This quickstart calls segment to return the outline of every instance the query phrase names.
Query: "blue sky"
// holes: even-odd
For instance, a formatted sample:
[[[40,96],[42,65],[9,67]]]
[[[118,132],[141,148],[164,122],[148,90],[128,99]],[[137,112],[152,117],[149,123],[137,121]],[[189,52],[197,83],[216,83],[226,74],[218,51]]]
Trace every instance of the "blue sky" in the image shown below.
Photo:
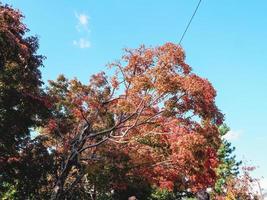
[[[204,0],[182,43],[187,55],[187,61],[193,68],[196,73],[210,80],[218,92],[217,103],[226,117],[226,123],[230,126],[232,131],[229,137],[237,149],[236,153],[240,159],[244,159],[259,167],[255,173],[257,177],[266,176],[263,184],[267,188],[267,132],[265,126],[267,122],[267,30],[267,1],[262,0],[252,1],[222,0],[224,1]],[[87,0],[48,0],[44,1],[28,0],[4,0],[3,3],[8,3],[21,10],[26,17],[24,21],[31,30],[30,34],[37,34],[40,39],[40,53],[46,56],[45,67],[42,71],[44,80],[55,79],[58,75],[63,73],[68,77],[77,77],[86,83],[92,74],[102,70],[107,70],[105,64],[121,57],[123,48],[127,47],[134,48],[142,44],[154,46],[170,42],[178,43],[181,36],[198,0],[167,0],[163,1],[145,0],[126,1],[118,0],[107,1]]]

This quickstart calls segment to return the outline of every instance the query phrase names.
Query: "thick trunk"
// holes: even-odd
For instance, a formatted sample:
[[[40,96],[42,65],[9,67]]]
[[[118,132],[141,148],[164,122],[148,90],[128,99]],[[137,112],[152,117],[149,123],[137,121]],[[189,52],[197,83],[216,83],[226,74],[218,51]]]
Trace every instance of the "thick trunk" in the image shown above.
[[[66,180],[73,166],[79,166],[78,159],[78,152],[83,146],[86,140],[86,138],[84,135],[84,133],[88,130],[89,126],[86,126],[82,133],[81,133],[73,140],[72,144],[73,144],[71,152],[67,160],[66,160],[64,168],[62,170],[61,174],[60,174],[53,190],[53,192],[51,196],[51,200],[60,200],[64,199],[65,188],[64,187]]]
[[[66,180],[73,165],[73,158],[69,158],[71,159],[68,159],[63,170],[61,175],[59,177],[57,181],[53,190],[53,192],[51,196],[51,200],[62,200],[64,197],[64,187]]]

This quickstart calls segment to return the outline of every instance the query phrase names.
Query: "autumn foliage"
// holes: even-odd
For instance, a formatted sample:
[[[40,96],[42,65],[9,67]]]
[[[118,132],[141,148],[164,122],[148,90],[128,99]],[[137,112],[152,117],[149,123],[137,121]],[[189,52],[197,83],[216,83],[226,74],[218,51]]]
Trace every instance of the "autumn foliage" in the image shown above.
[[[27,196],[32,193],[37,194],[37,187],[42,183],[46,182],[49,162],[46,163],[42,162],[49,158],[46,147],[43,146],[41,140],[30,141],[30,133],[33,129],[42,125],[43,120],[49,116],[47,96],[41,88],[42,84],[40,68],[44,57],[36,53],[38,46],[38,41],[36,37],[26,36],[28,29],[21,21],[23,17],[21,13],[13,9],[8,6],[0,5],[0,192],[1,200],[4,193],[15,185],[17,193],[14,198],[18,198],[18,196]],[[36,169],[36,172],[29,173],[30,165],[32,170]],[[30,182],[33,185],[25,188]],[[6,198],[11,200],[11,197]]]
[[[216,153],[220,145],[218,126],[222,123],[223,117],[215,104],[216,92],[209,82],[193,73],[190,68],[185,62],[185,55],[181,47],[172,43],[154,48],[146,48],[142,46],[137,49],[131,50],[127,49],[122,61],[110,64],[111,68],[116,70],[115,75],[109,78],[102,72],[93,76],[88,84],[83,84],[77,80],[68,80],[62,76],[56,81],[51,81],[48,92],[54,104],[54,115],[43,130],[43,134],[47,134],[53,139],[51,144],[59,155],[58,159],[62,161],[64,156],[72,155],[81,161],[78,165],[91,166],[93,161],[103,163],[103,160],[120,159],[121,155],[126,156],[128,160],[126,164],[130,166],[125,176],[140,176],[151,184],[170,190],[176,189],[181,190],[189,189],[194,192],[212,186],[216,180],[215,169],[218,165],[218,161]],[[118,169],[126,167],[119,161],[115,164]],[[123,183],[113,184],[114,187],[127,187]],[[99,161],[88,159],[92,156],[99,157]],[[112,159],[109,155],[115,155]],[[77,141],[78,136],[81,140]]]
[[[220,154],[220,149],[224,143],[219,127],[223,124],[223,116],[215,103],[216,91],[208,80],[197,76],[185,61],[185,53],[180,45],[169,43],[156,47],[148,47],[142,46],[136,49],[126,49],[120,61],[109,64],[109,76],[103,72],[93,75],[87,83],[83,83],[76,78],[69,80],[61,74],[56,81],[50,81],[46,88],[42,88],[40,68],[44,57],[36,54],[38,42],[36,37],[25,37],[27,27],[21,22],[22,16],[19,12],[7,6],[0,5],[0,107],[0,181],[0,197],[6,199],[14,199],[18,198],[33,199],[126,199],[130,196],[136,196],[141,199],[157,200],[160,195],[167,195],[169,200],[193,195],[214,187],[219,178],[226,178],[217,172],[227,154]],[[217,199],[239,191],[238,180],[232,175],[228,183],[220,187],[227,188],[228,193],[215,194]],[[40,134],[34,139],[29,138],[32,130]]]

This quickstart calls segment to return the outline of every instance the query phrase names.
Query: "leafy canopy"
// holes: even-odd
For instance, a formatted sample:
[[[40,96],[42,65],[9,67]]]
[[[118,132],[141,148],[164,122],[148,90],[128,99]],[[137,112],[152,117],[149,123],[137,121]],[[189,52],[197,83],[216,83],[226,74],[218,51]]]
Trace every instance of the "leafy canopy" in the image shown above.
[[[29,176],[28,169],[30,164],[34,165],[38,163],[38,168],[42,167],[42,162],[36,161],[45,157],[47,152],[46,147],[42,146],[40,139],[32,142],[37,147],[30,147],[30,149],[36,149],[38,154],[33,153],[25,156],[25,152],[29,151],[30,139],[30,133],[32,129],[42,124],[44,118],[48,116],[48,109],[49,105],[45,94],[41,87],[42,83],[40,69],[44,57],[37,54],[38,45],[38,41],[36,37],[29,36],[25,36],[28,30],[22,22],[23,17],[21,13],[8,6],[0,5],[0,190],[4,191],[14,187],[22,191],[24,195],[28,193],[23,181],[30,182],[46,175],[45,169],[36,171],[36,177]],[[37,185],[32,184],[32,193]],[[31,160],[35,158],[37,160]]]
[[[216,154],[221,142],[218,126],[222,123],[223,117],[215,104],[216,92],[209,82],[193,73],[190,68],[185,62],[185,54],[180,46],[172,43],[167,44],[154,48],[147,48],[143,46],[137,49],[127,50],[121,61],[109,65],[116,70],[115,75],[110,78],[103,72],[92,76],[88,84],[84,84],[76,79],[68,80],[63,76],[59,77],[57,81],[50,81],[48,93],[53,102],[53,117],[43,130],[43,134],[49,135],[51,139],[50,147],[53,147],[58,154],[58,161],[64,163],[63,171],[58,173],[62,175],[57,181],[58,185],[55,190],[60,193],[66,189],[71,190],[76,179],[70,178],[69,174],[75,168],[77,172],[77,178],[85,176],[96,163],[102,168],[115,162],[113,167],[118,169],[125,168],[130,176],[140,176],[151,184],[170,190],[176,189],[197,191],[214,184],[216,178],[215,169],[218,164],[218,159]],[[114,182],[110,186],[110,190],[127,186],[127,181],[114,178]],[[127,158],[127,162],[122,161],[123,157]]]

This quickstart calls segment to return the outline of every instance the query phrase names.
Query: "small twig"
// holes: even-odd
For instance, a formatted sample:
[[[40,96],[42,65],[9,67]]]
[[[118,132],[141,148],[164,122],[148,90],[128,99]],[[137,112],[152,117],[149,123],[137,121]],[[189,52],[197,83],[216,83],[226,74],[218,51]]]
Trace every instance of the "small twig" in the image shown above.
[[[108,139],[108,137],[105,138],[98,142],[87,146],[85,147],[84,147],[77,152],[80,153],[81,153],[87,149],[92,148],[98,146],[103,143],[107,141]]]

